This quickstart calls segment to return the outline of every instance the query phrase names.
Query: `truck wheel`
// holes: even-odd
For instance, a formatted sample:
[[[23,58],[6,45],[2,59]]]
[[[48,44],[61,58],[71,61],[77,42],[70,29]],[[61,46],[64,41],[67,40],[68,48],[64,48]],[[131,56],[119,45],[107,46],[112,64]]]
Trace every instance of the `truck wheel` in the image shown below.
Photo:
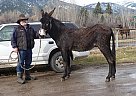
[[[51,58],[50,63],[51,68],[56,72],[60,72],[59,73],[64,71],[63,60],[62,56],[60,51],[55,53],[54,53]]]

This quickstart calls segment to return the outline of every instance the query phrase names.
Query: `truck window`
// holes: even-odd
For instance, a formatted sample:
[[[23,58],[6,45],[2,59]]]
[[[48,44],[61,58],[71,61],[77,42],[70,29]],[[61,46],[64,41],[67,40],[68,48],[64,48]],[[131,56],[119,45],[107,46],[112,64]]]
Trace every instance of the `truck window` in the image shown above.
[[[40,29],[41,25],[40,24],[36,24],[34,25],[30,25],[34,30],[34,31],[38,32]]]
[[[75,24],[71,23],[64,23],[65,26],[67,26],[67,28],[72,29],[78,29],[78,28]]]
[[[33,31],[39,32],[40,28],[41,28],[41,24],[35,24],[33,25],[29,25],[35,30]],[[49,34],[48,34],[44,37],[46,38],[50,38]]]
[[[0,30],[0,40],[2,41],[6,41],[11,40],[11,36],[13,32],[15,27],[17,26],[15,25],[8,25],[10,26],[6,26],[2,28],[4,29]]]

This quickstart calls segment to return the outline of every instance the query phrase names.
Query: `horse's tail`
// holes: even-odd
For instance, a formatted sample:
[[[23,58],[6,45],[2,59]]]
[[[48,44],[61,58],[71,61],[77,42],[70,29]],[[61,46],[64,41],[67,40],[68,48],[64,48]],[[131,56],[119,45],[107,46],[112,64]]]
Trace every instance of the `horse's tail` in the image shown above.
[[[70,51],[70,56],[72,60],[74,59],[72,51]]]
[[[112,53],[114,57],[115,61],[116,59],[116,55],[115,42],[115,37],[113,32],[111,28],[111,32],[112,42]]]

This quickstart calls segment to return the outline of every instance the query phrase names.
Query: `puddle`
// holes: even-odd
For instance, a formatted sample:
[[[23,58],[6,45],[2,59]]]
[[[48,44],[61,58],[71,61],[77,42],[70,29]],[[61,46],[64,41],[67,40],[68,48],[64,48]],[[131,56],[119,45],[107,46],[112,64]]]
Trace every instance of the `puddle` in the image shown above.
[[[130,74],[129,76],[134,79],[136,79],[136,73],[134,74]]]

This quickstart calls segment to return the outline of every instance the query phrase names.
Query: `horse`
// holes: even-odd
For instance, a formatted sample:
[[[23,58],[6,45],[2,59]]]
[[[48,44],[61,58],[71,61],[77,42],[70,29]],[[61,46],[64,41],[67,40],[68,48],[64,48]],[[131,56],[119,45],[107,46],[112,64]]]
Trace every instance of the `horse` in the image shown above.
[[[55,41],[57,46],[60,50],[62,55],[64,67],[64,73],[62,77],[61,76],[61,81],[66,81],[64,80],[70,77],[71,70],[70,69],[70,58],[72,58],[72,50],[77,51],[85,51],[90,50],[95,47],[98,47],[105,57],[107,61],[109,64],[109,72],[107,77],[106,78],[106,82],[111,82],[109,81],[115,79],[116,67],[116,58],[115,43],[115,39],[114,34],[111,28],[107,26],[105,26],[101,24],[97,24],[91,27],[75,29],[70,29],[65,26],[62,22],[57,19],[56,19],[51,16],[53,13],[55,9],[55,8],[49,13],[42,11],[41,10],[42,16],[40,20],[42,27],[45,31],[47,35],[47,32],[54,41]],[[110,45],[110,41],[112,37],[112,49],[111,51]]]
[[[120,34],[123,40],[123,34],[127,35],[126,36],[126,40],[128,37],[129,35],[130,37],[130,31],[129,27],[126,26],[124,27],[121,25],[120,24],[118,28],[120,28],[119,31]]]

